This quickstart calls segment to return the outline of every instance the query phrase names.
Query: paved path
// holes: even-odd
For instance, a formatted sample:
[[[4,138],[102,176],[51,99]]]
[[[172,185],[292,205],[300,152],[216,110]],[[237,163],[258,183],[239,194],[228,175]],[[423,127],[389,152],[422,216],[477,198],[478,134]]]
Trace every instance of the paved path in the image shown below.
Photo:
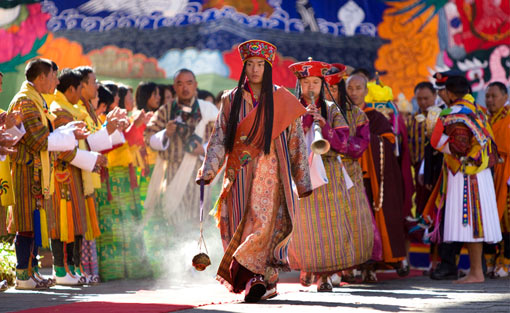
[[[255,305],[242,303],[242,296],[228,293],[226,289],[210,278],[202,279],[201,283],[168,282],[147,280],[127,280],[108,282],[95,286],[73,287],[58,287],[39,292],[10,290],[0,294],[0,312],[10,312],[25,309],[49,306],[81,301],[101,301],[123,303],[189,304],[198,307],[180,312],[184,313],[251,312],[310,312],[314,313],[329,312],[439,312],[482,313],[494,312],[510,313],[510,279],[487,279],[484,284],[462,285],[455,285],[448,281],[437,282],[421,276],[380,282],[376,284],[353,284],[334,289],[333,293],[328,294],[315,292],[315,287],[306,288],[297,284],[297,273],[283,275],[282,279],[285,283],[279,285],[280,296]],[[50,311],[41,309],[41,313]]]

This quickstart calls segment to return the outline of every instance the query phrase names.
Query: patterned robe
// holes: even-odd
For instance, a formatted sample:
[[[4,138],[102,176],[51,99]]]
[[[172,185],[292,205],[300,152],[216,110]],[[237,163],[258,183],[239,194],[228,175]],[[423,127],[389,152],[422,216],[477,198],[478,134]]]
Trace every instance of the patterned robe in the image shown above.
[[[502,239],[493,179],[491,169],[496,162],[497,153],[493,146],[493,134],[484,114],[476,104],[472,103],[466,95],[463,99],[458,99],[442,112],[431,136],[431,145],[444,154],[443,180],[437,182],[441,189],[437,197],[432,198],[440,211],[436,217],[436,228],[432,235],[432,241],[482,242],[495,243]],[[441,220],[444,216],[444,230],[442,239],[439,232]],[[444,214],[442,210],[444,206]]]
[[[47,150],[48,143],[47,139],[51,131],[50,127],[51,123],[48,120],[48,127],[44,126],[41,119],[47,117],[42,117],[34,102],[30,99],[26,97],[22,97],[10,106],[10,110],[17,109],[21,110],[23,117],[23,122],[26,132],[22,139],[16,145],[17,152],[12,158],[12,167],[15,195],[15,203],[12,208],[14,224],[11,232],[31,232],[34,230],[33,219],[33,212],[37,207],[46,209],[48,229],[55,225],[55,217],[52,213],[51,206],[52,206],[51,199],[43,199],[41,186],[42,174],[40,156],[40,151]],[[54,159],[54,153],[50,153],[50,159]]]
[[[231,277],[230,267],[234,259],[244,267],[254,273],[264,275],[267,282],[275,282],[277,275],[276,268],[287,268],[287,247],[293,228],[292,216],[297,208],[297,198],[292,189],[291,181],[294,180],[299,196],[306,196],[312,191],[301,120],[297,119],[273,141],[270,154],[256,157],[241,169],[226,197],[223,201],[219,225],[225,253],[219,268],[217,279],[228,287],[231,291],[240,292],[234,289],[234,277]],[[228,158],[224,148],[224,142],[227,122],[235,89],[224,93],[222,100],[222,106],[207,148],[206,156],[202,166],[197,175],[197,180],[212,181]],[[240,112],[240,122],[253,108],[252,97],[249,91],[243,89],[243,99]]]
[[[421,164],[425,157],[426,152],[426,148],[429,144],[429,141],[426,135],[426,122],[417,120],[416,116],[426,116],[426,112],[422,113],[418,112],[411,118],[408,129],[409,145],[411,160],[411,165],[414,170],[414,183],[416,192],[415,196],[416,212],[415,216],[419,216],[423,210],[430,195],[430,191],[425,188],[425,186],[421,185],[418,181],[419,172]]]
[[[166,150],[158,152],[159,157],[167,161],[167,169],[165,174],[167,178],[168,185],[177,172],[185,155],[188,141],[193,134],[196,126],[201,121],[201,116],[198,101],[195,101],[192,107],[193,113],[186,122],[189,127],[184,129],[180,132],[176,131],[169,140],[170,144]],[[176,222],[186,220],[198,220],[198,209],[194,210],[189,208],[199,208],[199,189],[196,185],[193,178],[183,184],[187,184],[185,189],[186,193],[182,197],[181,203],[176,211],[179,213],[179,217],[174,217]],[[150,138],[155,134],[165,128],[168,122],[176,118],[179,114],[180,110],[175,100],[173,103],[164,105],[160,107],[148,124],[144,134],[146,144],[150,147]],[[197,172],[200,166],[200,162],[196,162],[195,168],[193,169],[193,173]]]
[[[179,126],[177,131],[168,139],[169,143],[167,150],[157,152],[157,157],[150,180],[146,197],[143,204],[146,209],[144,213],[144,235],[149,257],[155,276],[165,275],[173,270],[166,257],[168,250],[173,249],[176,242],[168,241],[168,237],[159,235],[164,233],[171,237],[180,236],[184,233],[198,233],[199,194],[200,188],[195,184],[194,179],[200,165],[200,159],[188,153],[190,149],[189,143],[191,138],[202,137],[206,135],[203,127],[207,122],[214,121],[217,115],[217,109],[213,104],[200,100],[195,100],[192,105],[190,113],[183,113],[176,101],[159,108],[148,124],[144,133],[145,143],[149,148],[152,135],[165,129],[168,122],[172,120],[179,119],[186,123],[187,127]],[[206,200],[209,193],[206,189]],[[166,180],[166,185],[161,187]],[[181,186],[175,186],[176,182]]]
[[[368,198],[374,212],[377,226],[381,235],[382,245],[382,257],[384,262],[393,263],[403,260],[406,255],[404,221],[404,180],[398,159],[395,155],[394,149],[396,141],[390,122],[383,114],[372,108],[364,107],[364,111],[369,120],[370,136],[370,145],[363,155],[362,162],[364,173],[364,183]],[[383,162],[382,173],[381,172],[381,161]],[[380,207],[381,201],[382,194],[382,207]]]
[[[81,260],[82,266],[85,272],[90,275],[99,275],[98,260],[97,256],[96,241],[94,240],[87,240],[87,236],[83,239],[82,246],[82,253]],[[82,100],[76,107],[81,110],[73,117],[77,120],[85,121],[87,125],[87,129],[90,133],[94,133],[100,130],[102,127],[101,123],[91,105]],[[87,202],[90,203],[89,207],[94,207],[93,211],[88,213],[95,215],[97,220],[99,210],[96,199],[98,198],[97,194],[98,190],[96,188],[92,194],[87,194],[84,187],[84,192]],[[86,148],[90,150],[87,141],[85,141]],[[95,189],[97,186],[93,185]]]
[[[353,209],[351,210],[352,218],[351,222],[355,225],[352,229],[356,229],[353,236],[356,248],[355,252],[355,256],[357,260],[362,260],[366,258],[367,250],[369,255],[373,250],[371,250],[375,243],[375,236],[373,224],[373,217],[363,181],[363,172],[359,161],[365,151],[370,143],[369,120],[365,113],[356,106],[352,106],[350,110],[347,110],[348,129],[349,135],[347,150],[343,151],[342,160],[347,172],[354,184],[353,188],[349,189],[351,202]],[[344,126],[346,132],[347,128]]]
[[[362,183],[361,168],[353,157],[349,161],[350,176],[357,184],[348,190],[346,184],[342,163],[338,159],[341,153],[348,153],[359,157],[368,144],[368,126],[366,116],[362,115],[363,120],[359,120],[360,130],[367,138],[349,137],[350,129],[342,115],[334,103],[327,102],[327,123],[322,129],[323,137],[331,144],[331,149],[321,156],[329,182],[325,185],[315,189],[310,197],[299,200],[299,207],[293,216],[295,228],[289,250],[296,262],[292,267],[306,272],[321,273],[331,273],[363,263],[371,258],[373,237],[372,220],[371,214],[363,188],[359,188]],[[311,123],[310,116],[306,115],[303,119],[304,128],[308,129]],[[354,134],[357,127],[353,125]]]
[[[53,199],[53,213],[57,221],[60,221],[61,207],[61,200],[70,201],[70,206],[71,210],[67,209],[67,215],[72,211],[72,215],[68,215],[68,223],[72,222],[74,235],[85,235],[87,228],[85,201],[83,190],[82,178],[80,169],[70,164],[76,155],[77,149],[64,152],[57,153],[57,159],[55,163],[55,193]],[[50,111],[57,116],[54,122],[55,127],[57,128],[75,120],[71,113],[64,109],[55,101],[50,105]],[[61,239],[61,222],[56,222],[50,229],[50,236],[54,239]],[[59,92],[54,99],[60,101],[68,101],[62,93]],[[69,236],[68,242],[74,241],[74,236]]]

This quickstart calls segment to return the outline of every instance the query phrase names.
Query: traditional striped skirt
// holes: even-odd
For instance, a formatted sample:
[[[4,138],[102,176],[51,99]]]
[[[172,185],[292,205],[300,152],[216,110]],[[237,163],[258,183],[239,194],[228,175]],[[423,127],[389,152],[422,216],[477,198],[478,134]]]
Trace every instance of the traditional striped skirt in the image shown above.
[[[34,211],[37,207],[37,200],[36,196],[42,195],[41,190],[41,185],[40,181],[36,182],[33,177],[42,177],[40,170],[35,171],[34,167],[28,165],[13,163],[13,178],[15,203],[12,207],[12,217],[14,221],[14,227],[13,232],[29,232],[33,231],[33,219]],[[51,208],[52,206],[52,199],[46,199],[41,201],[42,208],[46,209],[47,225],[49,229],[55,226],[55,217]]]
[[[61,227],[64,225],[61,220],[61,214],[63,209],[67,209],[67,219],[74,227],[74,235],[85,235],[87,228],[85,200],[83,193],[83,185],[82,181],[81,170],[75,167],[66,168],[65,174],[69,176],[65,183],[56,180],[55,185],[55,193],[53,197],[53,206],[52,208],[55,219],[54,227],[50,227],[50,234],[52,239],[61,239]],[[69,209],[62,207],[61,200],[62,198],[68,202]],[[74,236],[68,240],[74,240]],[[72,215],[68,214],[72,211]]]
[[[108,201],[106,184],[97,192],[99,205],[98,216],[101,236],[96,239],[98,254],[99,271],[102,281],[125,278],[142,278],[151,276],[151,271],[147,260],[145,248],[143,241],[143,230],[140,226],[142,219],[141,213],[142,207],[138,188],[131,189],[129,178],[129,167],[118,167],[109,168],[109,178],[112,200]]]
[[[448,178],[445,209],[444,224],[444,237],[443,241],[448,242],[454,241],[463,242],[480,242],[495,243],[501,241],[502,237],[495,194],[493,179],[490,169],[486,169],[476,175],[477,179],[476,185],[469,181],[465,181],[463,173],[459,172],[454,176],[448,169]],[[473,208],[467,209],[463,213],[464,193],[471,203],[478,202],[481,215],[477,217],[473,217]],[[478,224],[481,231],[479,237],[475,239],[473,227]],[[466,212],[466,222],[462,221]]]
[[[292,238],[289,248],[294,260],[298,264],[291,264],[293,268],[308,272],[321,273],[332,272],[348,268],[361,263],[370,257],[371,247],[367,246],[361,254],[359,245],[363,246],[365,243],[360,242],[363,227],[371,226],[369,218],[364,226],[354,221],[360,220],[353,211],[349,192],[346,187],[341,165],[336,158],[323,158],[324,163],[329,183],[314,190],[311,196],[299,200],[299,206],[293,217],[293,231]]]
[[[82,244],[81,258],[81,262],[84,272],[90,275],[95,275],[95,276],[99,275],[98,262],[97,252],[96,245],[96,240],[89,240],[83,239]]]
[[[348,174],[355,185],[349,189],[350,200],[352,205],[348,215],[353,233],[353,242],[355,258],[359,264],[366,262],[371,258],[373,250],[374,238],[374,227],[373,223],[372,210],[369,204],[365,190],[361,167],[358,161],[348,158],[344,158],[343,162]]]

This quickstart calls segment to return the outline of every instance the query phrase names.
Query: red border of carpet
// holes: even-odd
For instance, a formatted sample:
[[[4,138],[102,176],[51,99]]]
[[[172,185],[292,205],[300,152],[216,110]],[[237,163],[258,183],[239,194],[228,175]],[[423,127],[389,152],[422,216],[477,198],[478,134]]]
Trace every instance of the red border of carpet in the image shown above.
[[[148,303],[123,303],[107,302],[91,301],[89,302],[79,302],[47,307],[42,307],[19,311],[16,313],[40,313],[59,312],[88,313],[92,312],[97,313],[128,313],[132,312],[143,313],[160,313],[171,312],[193,308],[196,306],[188,305],[160,304]]]

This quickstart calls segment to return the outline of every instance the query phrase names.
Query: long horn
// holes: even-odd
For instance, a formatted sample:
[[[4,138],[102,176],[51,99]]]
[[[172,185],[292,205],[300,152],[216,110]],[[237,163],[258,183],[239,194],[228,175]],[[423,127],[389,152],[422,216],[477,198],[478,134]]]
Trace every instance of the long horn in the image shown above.
[[[323,138],[322,133],[321,127],[317,121],[314,121],[312,125],[313,127],[314,135],[314,139],[312,143],[311,144],[311,149],[314,153],[319,154],[323,154],[327,153],[330,149],[330,143],[326,140]],[[312,104],[310,105],[315,105],[315,99],[314,95],[312,91],[311,90],[309,94]]]

